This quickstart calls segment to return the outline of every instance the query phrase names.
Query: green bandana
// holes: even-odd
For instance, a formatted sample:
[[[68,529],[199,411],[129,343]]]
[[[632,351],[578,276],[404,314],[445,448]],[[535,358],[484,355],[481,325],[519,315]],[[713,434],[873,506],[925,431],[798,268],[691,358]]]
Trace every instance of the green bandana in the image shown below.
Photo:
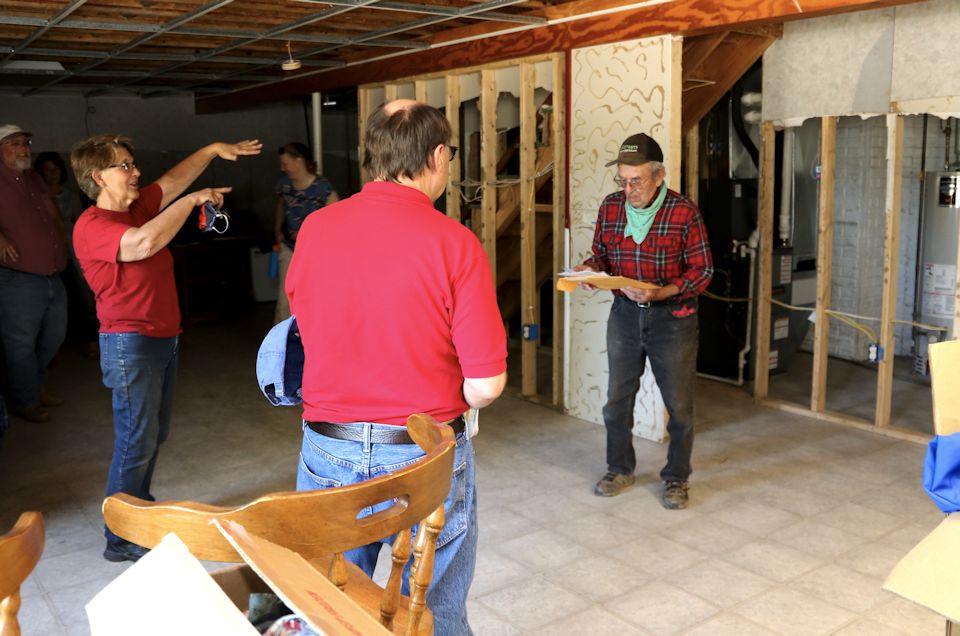
[[[657,196],[649,207],[645,208],[636,208],[630,204],[629,199],[625,198],[625,208],[627,220],[624,235],[631,237],[637,245],[640,245],[646,237],[651,227],[657,212],[660,210],[665,199],[667,190],[667,185],[665,180],[661,185]]]

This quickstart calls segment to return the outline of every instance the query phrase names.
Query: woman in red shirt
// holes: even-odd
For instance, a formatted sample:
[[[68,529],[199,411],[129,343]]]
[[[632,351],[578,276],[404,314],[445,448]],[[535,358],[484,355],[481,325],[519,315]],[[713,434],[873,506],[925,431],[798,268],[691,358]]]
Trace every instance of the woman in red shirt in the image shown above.
[[[233,161],[239,156],[259,154],[262,145],[254,139],[233,144],[215,143],[196,151],[143,190],[139,187],[140,172],[134,160],[132,141],[127,137],[99,135],[75,144],[70,158],[79,185],[96,203],[80,215],[74,230],[74,247],[79,263],[96,299],[103,382],[112,392],[115,442],[106,495],[123,492],[151,501],[150,485],[160,446],[168,436],[175,382],[180,315],[173,271],[173,258],[166,247],[194,209],[209,201],[219,207],[230,187],[208,188],[178,198],[217,156]],[[111,561],[138,560],[147,550],[113,535],[107,528],[105,558]]]

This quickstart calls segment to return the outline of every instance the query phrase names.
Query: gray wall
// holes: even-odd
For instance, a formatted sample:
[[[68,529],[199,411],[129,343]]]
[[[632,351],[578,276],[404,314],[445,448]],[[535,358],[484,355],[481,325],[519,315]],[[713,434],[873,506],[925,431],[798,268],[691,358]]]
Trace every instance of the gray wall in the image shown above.
[[[258,138],[265,144],[261,156],[243,159],[235,163],[217,159],[196,182],[191,190],[212,185],[228,185],[234,188],[227,202],[229,211],[251,211],[267,229],[271,227],[276,198],[272,191],[278,175],[277,147],[291,140],[310,142],[302,103],[298,100],[288,100],[241,111],[210,115],[195,115],[192,96],[177,96],[149,99],[134,97],[99,97],[86,99],[79,95],[4,96],[0,102],[0,123],[15,123],[34,133],[33,154],[48,150],[58,151],[66,155],[76,141],[94,134],[117,133],[132,137],[137,150],[136,160],[143,173],[142,183],[149,183],[191,152],[213,141],[236,141],[247,138]]]

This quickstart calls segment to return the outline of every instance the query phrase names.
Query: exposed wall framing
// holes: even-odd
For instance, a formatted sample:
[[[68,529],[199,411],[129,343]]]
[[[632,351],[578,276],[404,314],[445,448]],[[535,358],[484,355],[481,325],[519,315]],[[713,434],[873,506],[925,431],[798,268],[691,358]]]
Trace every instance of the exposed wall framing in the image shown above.
[[[770,326],[770,294],[772,270],[773,188],[773,153],[775,146],[774,124],[767,120],[763,126],[760,198],[759,205],[760,248],[760,264],[756,294],[758,300],[756,341],[757,361],[754,384],[754,397],[763,404],[786,411],[914,442],[926,442],[930,436],[908,429],[890,425],[893,372],[894,321],[896,317],[896,282],[898,265],[901,197],[901,183],[900,174],[903,149],[903,123],[901,115],[889,114],[887,118],[885,233],[880,345],[887,353],[878,365],[876,406],[874,422],[826,410],[827,376],[828,311],[830,302],[831,270],[833,243],[833,204],[835,191],[836,117],[821,117],[821,174],[818,229],[817,264],[817,299],[815,313],[814,361],[810,404],[809,408],[783,400],[768,399],[768,368],[761,362],[769,356]]]
[[[500,294],[511,293],[509,304],[500,299],[502,312],[518,308],[521,323],[541,330],[540,286],[554,282],[552,273],[563,270],[566,226],[565,167],[566,132],[565,119],[565,57],[563,52],[461,69],[444,74],[419,76],[359,87],[360,143],[359,157],[363,160],[363,126],[371,111],[390,99],[411,97],[446,110],[453,130],[453,144],[460,147],[465,169],[469,169],[467,153],[473,152],[479,168],[476,177],[462,170],[460,160],[452,162],[445,202],[448,216],[470,224],[487,253]],[[531,399],[561,406],[563,382],[563,299],[556,291],[552,300],[552,363],[549,369],[538,369],[539,338],[521,340],[521,394]],[[497,176],[504,166],[505,124],[498,121],[498,106],[503,92],[511,92],[519,98],[519,176],[514,180]],[[468,139],[462,107],[478,96],[474,117],[479,117],[479,152],[474,139]],[[538,371],[553,374],[548,395],[538,395]],[[504,282],[519,267],[519,284],[516,294]],[[549,87],[549,104],[538,110],[538,90],[542,98],[544,87]],[[504,240],[505,234],[519,233],[518,242]],[[537,203],[538,192],[551,202]],[[469,206],[474,196],[479,196],[479,206]],[[519,76],[519,87],[506,86],[515,83]],[[552,178],[552,188],[544,187]]]
[[[837,117],[824,117],[821,121],[821,140],[820,145],[821,167],[821,182],[819,196],[819,205],[817,251],[817,276],[813,365],[813,374],[811,394],[811,411],[824,412],[826,405],[826,388],[828,353],[829,318],[827,312],[831,302],[835,176],[836,168],[836,141]]]

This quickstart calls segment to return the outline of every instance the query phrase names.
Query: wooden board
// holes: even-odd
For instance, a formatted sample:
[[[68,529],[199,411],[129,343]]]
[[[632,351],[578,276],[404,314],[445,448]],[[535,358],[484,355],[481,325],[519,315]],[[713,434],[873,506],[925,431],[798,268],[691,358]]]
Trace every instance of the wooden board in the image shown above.
[[[771,315],[770,294],[772,287],[772,261],[775,167],[775,131],[772,122],[764,122],[762,126],[759,214],[758,226],[760,238],[758,252],[759,262],[756,280],[756,286],[753,292],[757,309],[757,317],[755,337],[756,347],[756,361],[754,375],[754,397],[759,400],[767,397],[769,377],[768,361],[770,350],[770,319]]]
[[[833,240],[837,117],[823,117],[821,121],[821,177],[819,199],[815,323],[811,401],[811,411],[823,411],[826,407],[826,389],[828,358],[829,317],[827,313],[831,300]]]

